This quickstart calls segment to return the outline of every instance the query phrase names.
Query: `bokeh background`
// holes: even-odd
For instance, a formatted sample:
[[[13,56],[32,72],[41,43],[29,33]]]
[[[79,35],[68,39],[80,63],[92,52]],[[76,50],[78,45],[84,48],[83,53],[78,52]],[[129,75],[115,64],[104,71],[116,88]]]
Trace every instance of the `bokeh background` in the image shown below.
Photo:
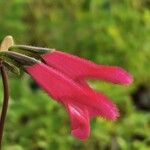
[[[0,41],[7,35],[12,35],[18,44],[26,44],[38,46],[54,48],[80,56],[91,60],[97,63],[104,64],[121,66],[134,75],[134,83],[128,87],[124,87],[117,85],[113,85],[98,81],[91,81],[90,84],[96,89],[105,92],[119,107],[121,115],[119,119],[115,122],[110,122],[100,118],[93,119],[91,122],[91,134],[88,140],[83,142],[73,138],[70,134],[70,125],[68,116],[64,108],[59,104],[49,98],[32,80],[27,74],[23,74],[19,77],[10,73],[9,72],[10,91],[11,95],[5,128],[3,144],[5,150],[95,150],[150,150],[150,0],[25,0],[0,0]],[[2,84],[0,84],[0,95],[2,104]]]

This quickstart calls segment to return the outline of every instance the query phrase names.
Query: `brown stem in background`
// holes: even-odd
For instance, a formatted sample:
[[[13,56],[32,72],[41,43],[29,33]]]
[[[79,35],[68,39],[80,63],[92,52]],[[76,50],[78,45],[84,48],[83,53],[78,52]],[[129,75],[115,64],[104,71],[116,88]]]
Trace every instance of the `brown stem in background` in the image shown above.
[[[3,96],[3,104],[1,113],[0,124],[0,150],[2,149],[2,143],[3,133],[5,120],[8,106],[9,97],[9,93],[8,80],[7,74],[3,65],[2,64],[1,60],[0,62],[0,71],[2,76],[3,88],[4,93]]]

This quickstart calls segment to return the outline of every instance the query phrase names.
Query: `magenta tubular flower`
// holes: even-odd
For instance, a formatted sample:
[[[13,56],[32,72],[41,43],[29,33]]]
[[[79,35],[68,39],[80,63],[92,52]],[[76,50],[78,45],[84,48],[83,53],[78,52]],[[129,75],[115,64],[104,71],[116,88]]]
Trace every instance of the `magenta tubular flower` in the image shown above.
[[[129,75],[126,71],[119,67],[99,65],[87,60],[66,53],[53,50],[51,51],[47,50],[47,51],[40,55],[42,62],[35,60],[25,65],[22,59],[18,59],[19,55],[13,52],[9,52],[9,55],[14,59],[23,65],[27,73],[30,74],[35,81],[54,99],[63,104],[66,108],[69,114],[71,122],[71,133],[76,137],[83,140],[88,138],[90,131],[90,118],[100,116],[107,119],[112,120],[116,120],[119,115],[116,105],[111,102],[108,97],[101,93],[93,90],[86,82],[87,79],[97,79],[118,84],[130,84],[133,80],[131,75]],[[31,49],[35,49],[33,46]]]

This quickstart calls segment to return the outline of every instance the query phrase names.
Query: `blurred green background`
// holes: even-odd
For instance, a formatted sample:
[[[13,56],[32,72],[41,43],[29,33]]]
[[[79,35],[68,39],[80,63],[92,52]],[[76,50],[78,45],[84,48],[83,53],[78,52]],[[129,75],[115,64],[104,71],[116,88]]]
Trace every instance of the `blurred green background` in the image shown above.
[[[119,107],[121,115],[119,119],[115,122],[110,122],[97,117],[91,121],[91,134],[88,140],[82,142],[73,138],[70,134],[70,125],[68,115],[63,107],[51,99],[39,88],[36,85],[28,75],[24,74],[19,77],[10,73],[9,75],[11,98],[10,100],[5,129],[3,142],[4,150],[150,150],[150,58],[150,0],[25,0],[0,0],[0,41],[7,35],[12,35],[17,44],[26,44],[38,46],[54,48],[80,56],[101,64],[116,65],[121,66],[134,75],[134,84],[129,87],[125,87],[92,80],[91,85],[96,89],[105,92]],[[1,91],[0,98],[3,94],[2,85],[0,84]]]

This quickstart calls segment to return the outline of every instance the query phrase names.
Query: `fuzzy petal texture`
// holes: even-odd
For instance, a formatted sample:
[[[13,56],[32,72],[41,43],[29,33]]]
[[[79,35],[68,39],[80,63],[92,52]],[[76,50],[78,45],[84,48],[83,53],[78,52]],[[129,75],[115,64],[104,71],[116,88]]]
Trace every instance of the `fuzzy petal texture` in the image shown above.
[[[131,75],[129,74],[123,69],[119,67],[112,66],[98,65],[88,60],[66,53],[58,51],[54,51],[49,53],[48,53],[41,56],[45,62],[47,64],[50,66],[54,67],[54,68],[59,70],[64,73],[73,78],[93,78],[102,80],[110,82],[117,84],[129,84],[131,83],[133,79]]]
[[[49,67],[42,63],[37,63],[31,66],[28,66],[25,68],[26,70],[39,85],[40,86],[51,96],[55,99],[59,101],[60,101],[64,98],[65,99],[66,97],[75,98],[79,98],[79,96],[84,97],[82,96],[86,96],[85,92],[74,82],[70,79],[65,76],[59,72],[50,67]]]
[[[94,91],[84,80],[79,80],[75,81],[78,82],[87,92],[91,94],[91,97],[93,97],[93,103],[96,98],[99,102],[98,105],[99,103],[98,108],[100,109],[94,109],[91,107],[87,107],[89,114],[90,117],[95,117],[100,116],[106,119],[111,120],[116,120],[119,116],[119,112],[115,104],[106,96],[101,92]]]
[[[68,78],[64,75],[50,67],[49,67],[42,63],[38,63],[32,66],[26,67],[26,70],[39,85],[53,98],[58,101],[62,103],[70,103],[77,102],[81,104],[82,105],[86,106],[94,112],[97,112],[97,116],[99,114],[105,114],[102,112],[102,108],[105,110],[111,110],[111,106],[109,107],[105,107],[102,102],[106,103],[107,105],[105,106],[108,106],[106,98],[105,98],[101,95],[99,95],[86,88],[81,86],[80,84],[76,83],[72,80]],[[115,119],[114,117],[110,116],[109,119]],[[105,115],[107,116],[110,114],[108,113]],[[92,113],[91,113],[89,114],[94,114]],[[104,116],[103,116],[104,118],[106,117]]]

